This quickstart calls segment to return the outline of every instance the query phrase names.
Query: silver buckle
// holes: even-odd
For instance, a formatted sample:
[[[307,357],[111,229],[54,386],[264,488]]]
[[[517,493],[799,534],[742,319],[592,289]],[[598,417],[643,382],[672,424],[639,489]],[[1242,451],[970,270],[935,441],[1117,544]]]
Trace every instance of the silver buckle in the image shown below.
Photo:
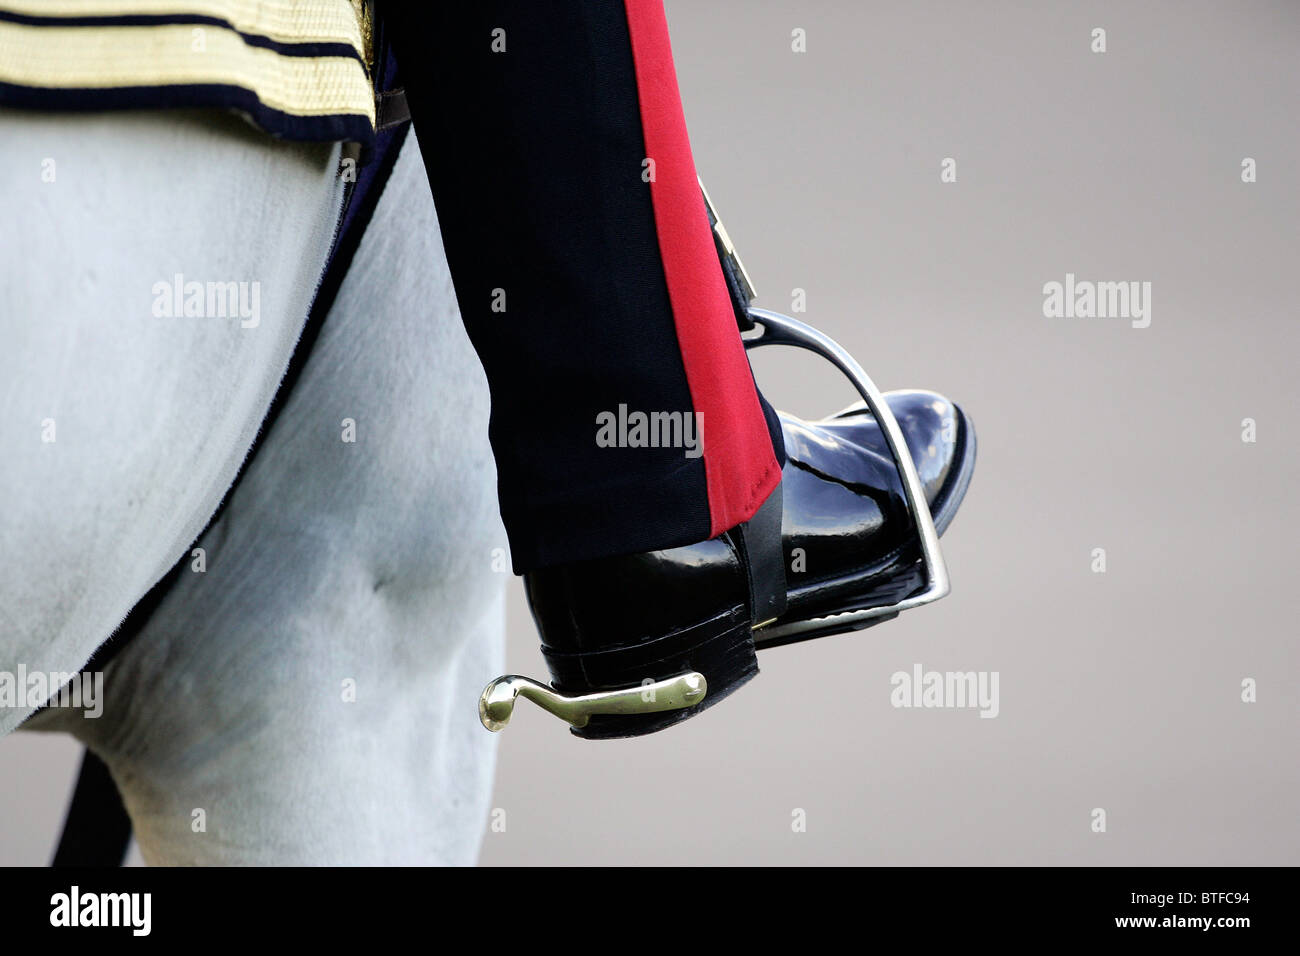
[[[721,220],[702,181],[697,178],[710,217],[713,223],[712,228],[720,246],[722,256],[732,263],[736,275],[743,288],[743,292],[748,300],[756,299],[757,293],[752,281],[740,258],[732,240]]]

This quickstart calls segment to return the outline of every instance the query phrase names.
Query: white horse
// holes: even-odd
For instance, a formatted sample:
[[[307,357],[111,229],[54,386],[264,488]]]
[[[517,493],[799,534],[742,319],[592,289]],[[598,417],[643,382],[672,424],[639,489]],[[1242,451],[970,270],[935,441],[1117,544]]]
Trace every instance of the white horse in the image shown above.
[[[166,570],[199,548],[143,629],[105,668],[102,716],[27,701],[0,708],[0,736],[18,728],[70,732],[105,760],[122,792],[144,859],[151,864],[473,863],[486,821],[496,750],[476,717],[475,697],[502,665],[505,581],[493,549],[504,547],[487,432],[487,383],[460,322],[418,145],[411,134],[300,378],[216,523],[197,541],[256,438],[304,323],[330,247],[341,204],[340,146],[277,142],[216,111],[49,116],[0,110],[0,207],[6,214],[0,249],[0,672],[76,672]],[[169,317],[157,304],[164,289],[193,281],[258,283],[242,317]]]

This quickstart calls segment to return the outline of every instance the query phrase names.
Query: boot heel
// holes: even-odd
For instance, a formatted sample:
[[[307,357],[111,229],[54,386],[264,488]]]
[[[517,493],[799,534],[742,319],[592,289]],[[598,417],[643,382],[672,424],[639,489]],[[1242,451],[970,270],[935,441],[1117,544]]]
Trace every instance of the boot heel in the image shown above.
[[[510,722],[516,700],[522,696],[569,723],[574,735],[593,740],[645,735],[684,721],[729,695],[759,672],[747,608],[742,607],[656,639],[589,651],[564,651],[542,647],[554,680],[550,687],[517,675],[504,675],[488,684],[479,699],[479,719],[488,730],[498,732]]]
[[[650,734],[693,717],[732,693],[759,672],[748,608],[739,606],[727,613],[648,642],[587,652],[568,652],[542,647],[556,690],[564,695],[584,695],[614,690],[646,688],[640,695],[647,708],[659,703],[652,685],[688,673],[702,674],[707,685],[703,698],[686,707],[640,713],[592,713],[584,726],[571,726],[572,734],[587,739],[610,739]]]

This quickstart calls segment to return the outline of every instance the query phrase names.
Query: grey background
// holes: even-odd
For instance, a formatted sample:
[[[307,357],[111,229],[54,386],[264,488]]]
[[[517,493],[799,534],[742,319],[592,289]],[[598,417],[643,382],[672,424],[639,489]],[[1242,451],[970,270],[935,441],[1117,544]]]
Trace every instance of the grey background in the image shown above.
[[[667,733],[625,742],[579,742],[539,711],[525,709],[502,736],[494,806],[505,810],[506,831],[485,834],[482,863],[1300,864],[1296,546],[1296,275],[1300,6],[1284,2],[1036,3],[668,2],[675,57],[698,167],[769,308],[789,310],[792,288],[807,290],[807,319],[843,342],[883,388],[932,387],[961,403],[977,422],[981,457],[965,507],[943,541],[955,587],[949,599],[869,631],[762,653],[762,675],[723,706]],[[79,750],[66,738],[17,734],[0,743],[0,861],[44,863],[58,826]],[[1000,671],[1001,715],[989,721],[970,711],[891,708],[889,675],[918,663],[927,669]],[[1043,283],[1078,278],[1152,282],[1152,323],[1042,317]],[[849,386],[811,355],[771,351],[754,360],[759,384],[778,407],[820,416],[851,401]],[[513,672],[545,673],[519,587],[512,591],[508,660]],[[1108,52],[1090,52],[1091,28],[1106,28]],[[942,158],[956,158],[958,182],[939,182]],[[1258,183],[1241,183],[1240,161],[1257,159]],[[1242,418],[1257,419],[1258,443],[1241,442]],[[1258,703],[1240,702],[1245,677],[1258,680]],[[807,53],[790,52],[790,31],[807,30]],[[1107,833],[1090,831],[1094,807],[1108,811]],[[1095,547],[1107,549],[1107,573],[1090,570]],[[794,809],[807,812],[807,832],[791,832]]]

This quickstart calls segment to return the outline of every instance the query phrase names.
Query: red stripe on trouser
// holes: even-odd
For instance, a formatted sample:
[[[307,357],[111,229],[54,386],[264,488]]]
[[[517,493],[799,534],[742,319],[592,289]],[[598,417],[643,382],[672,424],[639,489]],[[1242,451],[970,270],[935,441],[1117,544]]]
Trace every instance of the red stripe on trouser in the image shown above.
[[[662,0],[625,0],[645,145],[655,173],[650,187],[659,245],[679,345],[694,409],[698,413],[713,537],[750,518],[779,482],[780,472],[719,265],[693,159],[680,100]]]

